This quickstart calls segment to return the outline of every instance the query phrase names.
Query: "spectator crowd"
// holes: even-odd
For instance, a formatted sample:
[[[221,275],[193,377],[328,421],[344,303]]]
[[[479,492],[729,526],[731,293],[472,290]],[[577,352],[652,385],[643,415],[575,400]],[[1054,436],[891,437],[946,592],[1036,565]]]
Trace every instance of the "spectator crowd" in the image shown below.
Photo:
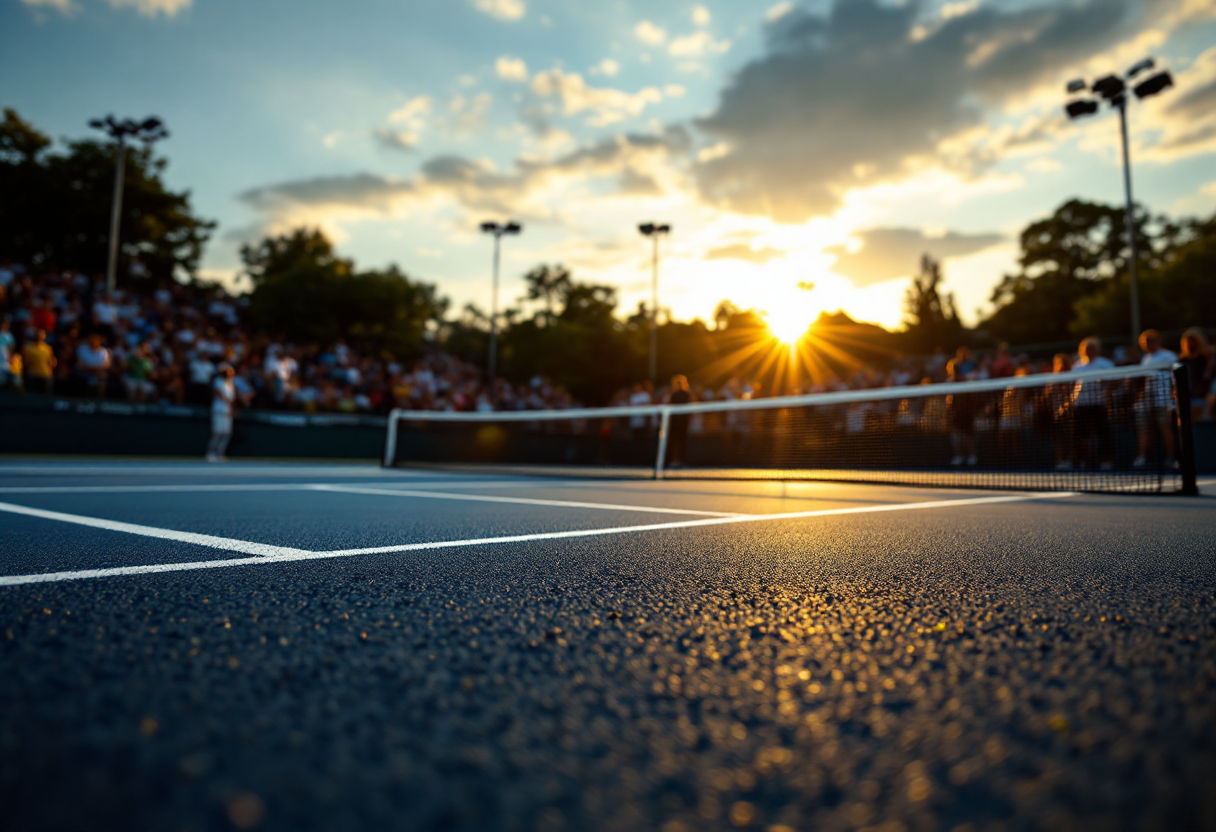
[[[969,347],[960,347],[952,358],[942,350],[927,358],[894,360],[888,367],[859,367],[844,376],[827,371],[817,379],[774,392],[767,390],[758,379],[733,375],[721,384],[691,384],[691,400],[695,402],[746,400],[768,395],[797,395],[933,384],[951,381],[981,381],[1044,373],[1056,373],[1085,368],[1100,370],[1151,362],[1168,364],[1179,361],[1187,367],[1192,401],[1192,412],[1195,419],[1216,419],[1216,353],[1201,328],[1192,328],[1183,333],[1176,352],[1163,348],[1160,335],[1154,330],[1147,330],[1136,347],[1116,347],[1109,358],[1101,355],[1101,343],[1093,338],[1085,339],[1073,353],[1058,353],[1050,358],[1033,359],[1027,354],[1012,355],[1009,345],[1002,343],[994,351],[976,356]],[[615,393],[611,406],[639,406],[668,402],[672,393],[671,385],[656,387],[648,382],[640,382]],[[1099,351],[1092,366],[1085,356],[1086,345]]]
[[[33,275],[19,264],[0,262],[0,389],[67,396],[124,399],[134,402],[207,407],[212,403],[214,377],[225,367],[232,367],[237,401],[244,407],[356,413],[384,413],[394,407],[419,410],[470,411],[568,408],[573,404],[567,392],[536,376],[526,385],[514,385],[500,379],[488,384],[477,368],[431,347],[421,359],[406,362],[387,353],[376,355],[359,351],[340,340],[332,345],[297,344],[253,334],[243,322],[239,302],[218,289],[168,283],[146,295],[126,290],[106,291],[104,280],[65,270]]]
[[[240,301],[217,289],[168,282],[146,295],[127,290],[106,292],[104,280],[68,270],[33,274],[19,264],[0,262],[0,388],[75,397],[121,398],[136,402],[205,406],[212,402],[212,382],[221,368],[232,367],[237,401],[244,407],[381,414],[395,407],[418,410],[467,411],[566,409],[575,404],[567,393],[540,376],[521,386],[499,378],[488,383],[479,369],[432,346],[419,360],[403,361],[389,354],[368,354],[339,341],[332,345],[296,344],[252,333],[242,320]],[[923,359],[895,360],[885,367],[862,366],[845,375],[827,373],[806,383],[775,391],[764,389],[758,380],[735,376],[720,384],[692,386],[685,394],[693,401],[747,400],[765,395],[811,393],[1004,378],[1043,372],[1058,372],[1087,365],[1084,347],[1043,360],[1012,354],[1004,343],[994,351],[976,356],[964,346],[950,359],[943,351]],[[1216,418],[1216,355],[1199,328],[1184,333],[1177,353],[1163,349],[1158,336],[1150,331],[1137,347],[1117,347],[1093,368],[1136,364],[1160,350],[1159,360],[1182,360],[1190,375],[1194,418]],[[643,382],[617,392],[610,404],[639,406],[669,401],[673,390]]]

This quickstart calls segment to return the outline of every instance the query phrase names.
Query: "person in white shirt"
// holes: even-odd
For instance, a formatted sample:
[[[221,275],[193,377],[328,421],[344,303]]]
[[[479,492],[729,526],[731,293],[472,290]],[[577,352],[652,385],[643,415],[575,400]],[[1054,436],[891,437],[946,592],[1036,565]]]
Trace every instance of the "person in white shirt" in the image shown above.
[[[114,329],[119,317],[119,309],[112,295],[107,294],[102,298],[97,300],[93,305],[92,309],[93,323],[97,330],[106,336],[113,337]]]
[[[1138,454],[1133,464],[1138,469],[1146,466],[1154,434],[1160,435],[1165,467],[1176,467],[1174,429],[1176,417],[1170,381],[1161,374],[1145,378],[1140,398],[1135,405],[1138,433]],[[1177,359],[1176,354],[1161,347],[1159,332],[1150,328],[1141,334],[1139,342],[1143,354],[1140,364],[1144,366],[1159,366],[1164,374],[1169,372]]]
[[[1071,426],[1074,440],[1071,444],[1079,465],[1084,466],[1090,462],[1092,442],[1096,440],[1098,446],[1099,468],[1106,472],[1113,468],[1113,446],[1109,415],[1109,384],[1098,379],[1081,379],[1075,383],[1071,403],[1072,413]],[[1101,342],[1096,337],[1088,337],[1081,342],[1078,352],[1080,359],[1072,369],[1077,372],[1098,372],[1115,368],[1113,362],[1103,356]],[[1068,470],[1072,468],[1073,460],[1062,460],[1057,468]]]
[[[106,389],[108,373],[112,365],[112,357],[110,352],[103,344],[103,340],[101,334],[92,334],[87,344],[83,344],[76,349],[76,367],[77,371],[88,385],[96,388],[96,394],[100,397],[104,397]]]
[[[233,414],[236,395],[234,380],[235,372],[229,364],[222,364],[212,383],[211,436],[206,455],[206,462],[225,462],[225,453],[232,434],[233,426]]]
[[[213,377],[217,369],[215,364],[204,353],[198,352],[190,357],[187,367],[188,374],[187,401],[192,404],[200,406],[205,406],[208,400]]]

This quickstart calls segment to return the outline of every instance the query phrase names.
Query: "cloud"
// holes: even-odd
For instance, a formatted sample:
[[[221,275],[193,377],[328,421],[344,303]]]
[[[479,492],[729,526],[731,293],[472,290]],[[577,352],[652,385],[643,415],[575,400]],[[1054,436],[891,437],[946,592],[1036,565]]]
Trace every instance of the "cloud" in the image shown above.
[[[154,17],[161,15],[171,17],[191,7],[192,0],[107,0],[110,6],[116,9],[131,8],[135,10],[140,14],[147,17]]]
[[[515,21],[521,19],[526,14],[526,6],[524,0],[474,0],[474,5],[477,10],[501,20]]]
[[[675,57],[691,58],[724,53],[730,50],[731,44],[728,40],[716,40],[709,32],[703,30],[673,39],[668,48],[669,54]]]
[[[663,87],[664,95],[670,98],[676,98],[683,97],[687,91],[684,86],[677,84],[668,84]]]
[[[766,11],[765,16],[766,22],[772,23],[789,13],[794,9],[793,3],[787,0],[772,6]]]
[[[720,260],[724,259],[739,260],[762,265],[773,259],[784,256],[785,252],[766,246],[755,249],[744,243],[735,243],[711,249],[703,255],[703,260]]]
[[[634,29],[634,34],[639,40],[648,45],[655,46],[661,45],[666,41],[667,35],[666,31],[662,28],[657,26],[648,20],[643,20],[636,25]]]
[[[556,99],[559,105],[558,110],[561,115],[574,116],[586,112],[591,112],[588,123],[594,126],[605,126],[627,118],[640,116],[647,105],[661,102],[664,93],[653,87],[647,87],[634,93],[608,88],[599,88],[588,85],[579,73],[566,73],[559,66],[539,73],[532,79],[531,92],[540,99]]]
[[[860,241],[860,248],[852,252],[844,245],[825,248],[825,253],[836,255],[837,259],[831,270],[838,275],[846,278],[859,288],[907,276],[916,271],[921,256],[929,254],[939,259],[969,255],[991,247],[1005,241],[1001,235],[992,233],[966,234],[952,231],[940,237],[929,237],[919,230],[906,228],[874,228],[853,233]]]
[[[526,64],[522,59],[502,56],[495,61],[495,68],[497,76],[504,80],[516,82],[525,82],[529,79]]]
[[[373,131],[372,136],[381,146],[396,150],[413,150],[419,145],[421,135],[432,112],[433,101],[429,95],[419,95],[408,100],[388,115],[388,120],[394,128],[379,128]]]
[[[148,17],[156,17],[160,15],[172,17],[192,6],[192,0],[107,0],[109,6],[114,9],[134,9],[138,14]],[[21,0],[26,6],[39,9],[53,9],[64,15],[75,13],[79,8],[73,0]]]
[[[459,135],[466,135],[478,132],[482,128],[485,117],[491,107],[493,99],[490,93],[483,92],[475,94],[471,99],[467,99],[462,95],[458,94],[454,96],[448,107],[449,117],[444,123],[449,132]]]
[[[39,9],[53,9],[64,15],[69,15],[77,10],[77,6],[70,0],[22,0],[24,4],[32,8]]]
[[[709,24],[711,20],[711,12],[703,5],[695,5],[692,11],[691,18],[693,23],[698,26],[705,26]]]
[[[729,151],[698,166],[697,177],[702,197],[724,208],[796,223],[834,210],[847,190],[894,181],[927,169],[949,167],[964,175],[974,175],[986,161],[955,146],[944,160],[938,149],[966,131],[982,128],[988,118],[1041,84],[1055,81],[1079,64],[1134,31],[1146,4],[1132,0],[1077,0],[1068,4],[964,8],[924,29],[921,3],[886,4],[873,0],[837,0],[825,14],[791,9],[766,26],[767,52],[742,68],[722,92],[716,110],[696,123],[714,143],[724,143]]]
[[[380,145],[389,149],[411,151],[415,150],[418,144],[418,134],[408,131],[396,131],[386,128],[379,128],[373,131],[373,137]]]
[[[651,134],[624,134],[583,147],[551,159],[520,159],[507,171],[498,170],[489,161],[444,154],[428,159],[413,178],[399,179],[368,173],[317,177],[267,185],[246,191],[237,198],[266,217],[261,229],[282,229],[304,224],[329,225],[348,218],[400,216],[434,201],[451,201],[472,216],[484,213],[515,216],[521,219],[555,221],[559,211],[545,200],[560,202],[561,186],[570,183],[585,184],[590,178],[615,181],[615,195],[654,196],[665,192],[660,179],[668,176],[672,161],[686,158],[691,148],[691,136],[682,127]]]
[[[1163,107],[1163,134],[1156,146],[1151,148],[1148,155],[1155,160],[1166,161],[1186,155],[1216,150],[1216,46],[1199,55],[1187,70],[1177,74],[1177,88],[1163,92],[1161,98],[1148,100]]]
[[[615,60],[610,58],[606,58],[601,61],[596,66],[591,69],[591,74],[600,74],[610,77],[616,76],[620,70],[620,64]]]

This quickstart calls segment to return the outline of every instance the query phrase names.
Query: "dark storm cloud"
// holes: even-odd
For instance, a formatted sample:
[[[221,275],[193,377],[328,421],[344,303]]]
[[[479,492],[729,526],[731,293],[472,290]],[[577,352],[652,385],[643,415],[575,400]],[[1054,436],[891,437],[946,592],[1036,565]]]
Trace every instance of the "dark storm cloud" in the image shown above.
[[[1062,77],[1092,54],[1128,33],[1144,4],[1129,0],[1081,0],[1009,10],[984,7],[944,20],[926,23],[921,1],[888,6],[874,0],[838,0],[825,15],[795,9],[769,26],[766,53],[742,68],[722,92],[716,110],[696,124],[714,141],[725,141],[730,152],[700,164],[696,170],[699,189],[709,201],[740,212],[767,215],[780,221],[795,222],[832,211],[850,187],[878,182],[904,171],[916,160],[933,157],[941,140],[982,123],[984,115],[1041,81]],[[964,154],[940,162],[963,168],[988,161],[983,154],[973,159]]]
[[[835,273],[850,280],[854,286],[862,287],[906,276],[914,272],[925,253],[940,259],[972,254],[1002,242],[1004,238],[997,234],[966,234],[951,232],[943,236],[930,238],[917,229],[897,228],[876,228],[854,233],[862,240],[862,249],[850,254],[843,245],[825,249],[826,253],[836,255],[837,259],[831,270]]]

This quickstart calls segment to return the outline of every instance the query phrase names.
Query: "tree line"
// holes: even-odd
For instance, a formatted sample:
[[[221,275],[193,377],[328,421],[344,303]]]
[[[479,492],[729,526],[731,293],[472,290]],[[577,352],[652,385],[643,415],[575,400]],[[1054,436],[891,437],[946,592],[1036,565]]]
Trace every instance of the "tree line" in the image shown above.
[[[894,331],[853,320],[842,312],[820,314],[813,331],[822,348],[814,357],[824,371],[842,373],[865,363],[968,346],[1049,344],[1093,334],[1116,338],[1129,333],[1128,262],[1123,208],[1072,199],[1022,230],[1017,272],[1003,276],[993,289],[991,311],[972,329],[963,325],[939,263],[924,257],[905,294],[903,325]],[[488,347],[489,318],[474,305],[455,313],[435,285],[418,280],[395,267],[366,271],[339,255],[320,231],[304,228],[245,246],[240,254],[251,286],[247,299],[248,321],[256,331],[305,343],[330,344],[340,338],[355,346],[408,359],[434,344],[470,361],[482,363]],[[61,147],[9,109],[0,130],[0,257],[35,269],[68,268],[92,274],[104,271],[115,151],[110,142],[88,139],[65,141]],[[540,264],[524,275],[524,292],[500,319],[500,370],[513,381],[544,374],[591,404],[646,376],[650,310],[621,311],[615,288],[577,277],[560,264]],[[150,291],[164,280],[192,282],[205,292],[217,290],[198,279],[198,265],[216,224],[194,212],[188,191],[172,192],[162,180],[167,161],[147,148],[128,148],[120,271],[135,291]],[[1216,218],[1174,220],[1138,209],[1135,217],[1144,323],[1167,331],[1216,323]],[[660,378],[679,371],[711,385],[738,373],[774,385],[783,384],[761,313],[721,302],[712,321],[663,321],[659,328]]]

